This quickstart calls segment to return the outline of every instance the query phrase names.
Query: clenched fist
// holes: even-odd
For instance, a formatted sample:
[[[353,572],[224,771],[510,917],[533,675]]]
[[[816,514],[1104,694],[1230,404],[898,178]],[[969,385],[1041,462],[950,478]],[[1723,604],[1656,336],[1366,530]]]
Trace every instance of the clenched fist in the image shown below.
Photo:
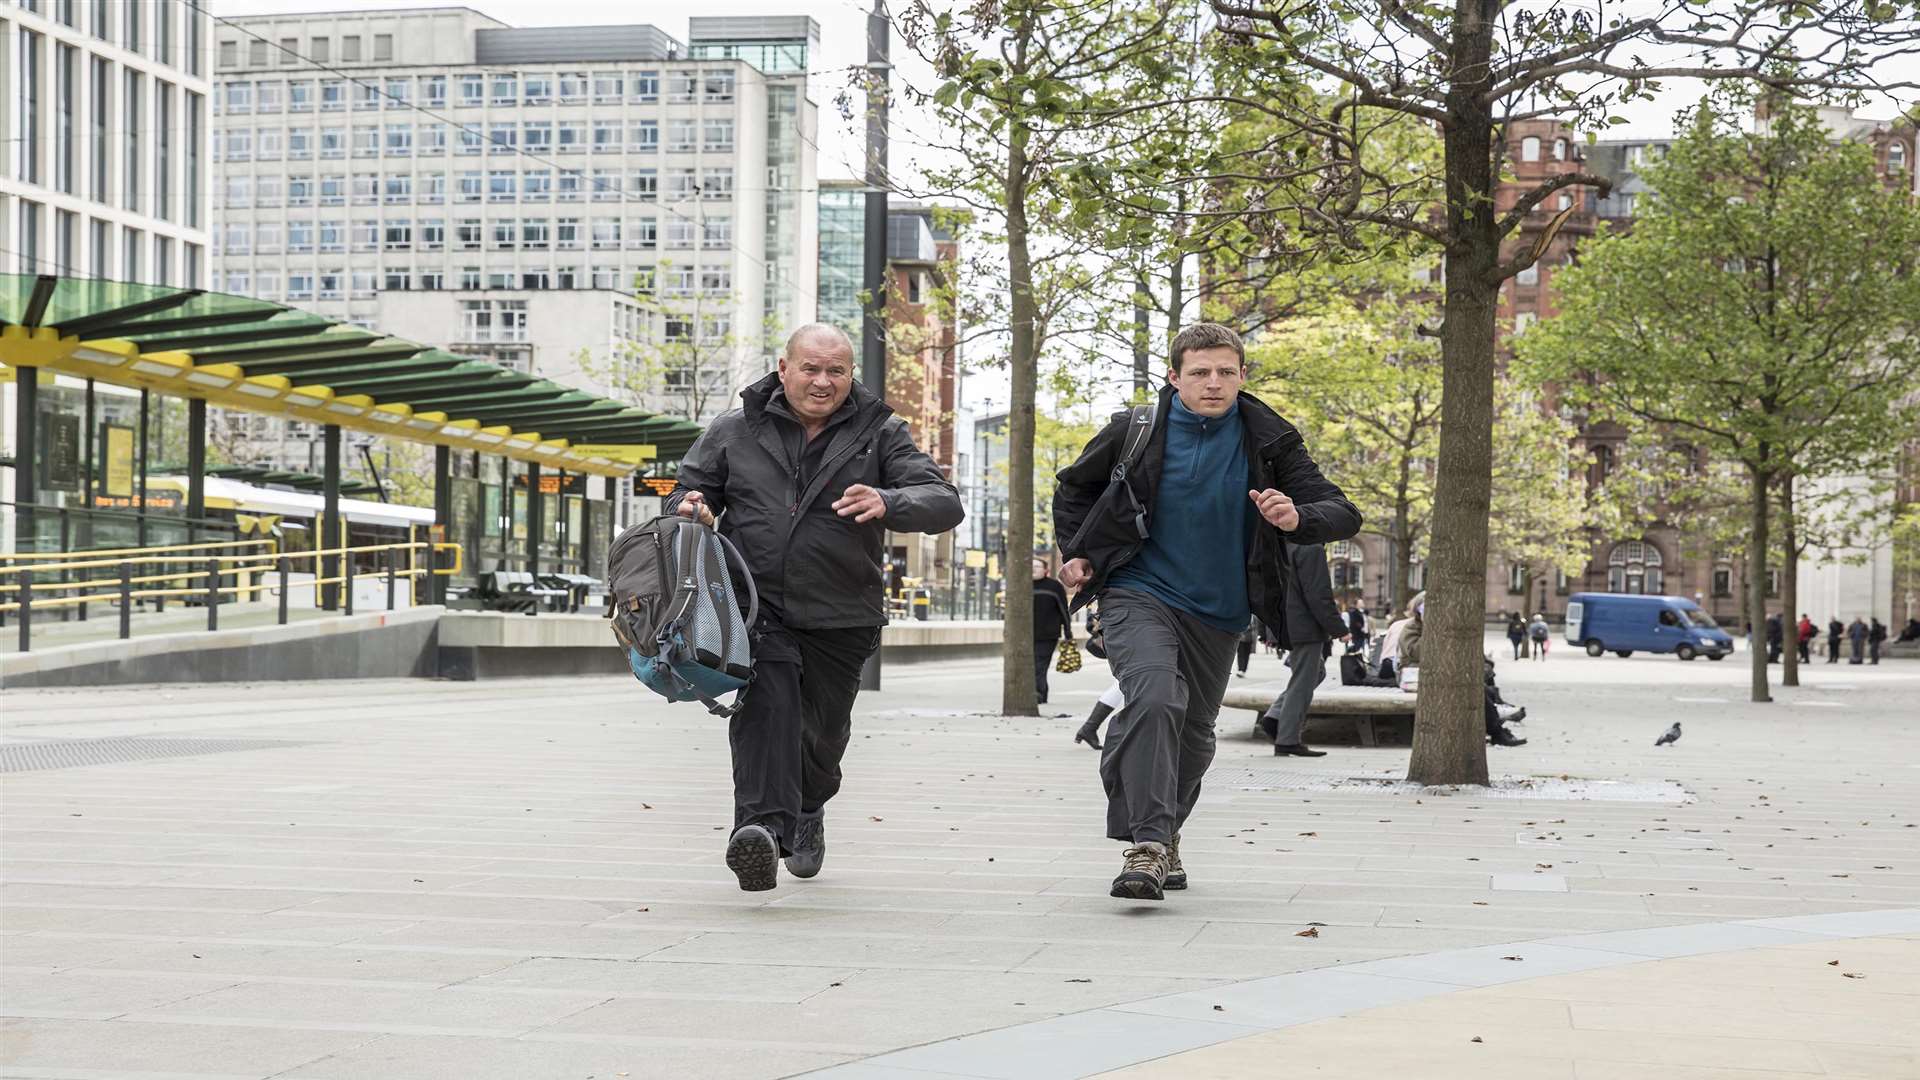
[[[1061,583],[1069,590],[1077,589],[1091,579],[1093,573],[1089,559],[1083,558],[1075,558],[1064,563],[1059,574]]]
[[[716,519],[709,507],[705,505],[704,497],[700,491],[688,491],[676,507],[675,513],[680,516],[687,517],[710,527],[714,526]]]
[[[1280,530],[1289,532],[1298,527],[1300,519],[1296,506],[1287,495],[1275,489],[1270,488],[1263,491],[1249,491],[1250,495],[1264,520]]]

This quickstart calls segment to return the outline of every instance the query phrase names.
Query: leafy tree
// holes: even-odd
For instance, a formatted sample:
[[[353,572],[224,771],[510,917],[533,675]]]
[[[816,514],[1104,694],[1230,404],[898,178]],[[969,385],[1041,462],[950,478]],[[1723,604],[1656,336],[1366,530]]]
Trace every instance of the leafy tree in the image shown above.
[[[1755,627],[1765,625],[1768,556],[1777,486],[1786,478],[1876,471],[1891,461],[1920,406],[1912,391],[1920,377],[1920,277],[1913,272],[1920,241],[1920,209],[1876,177],[1868,148],[1853,142],[1833,143],[1812,108],[1777,104],[1758,132],[1743,131],[1731,110],[1710,102],[1699,107],[1667,157],[1645,172],[1654,194],[1631,233],[1586,245],[1581,262],[1560,274],[1561,314],[1520,339],[1540,375],[1565,381],[1570,393],[1600,412],[1655,424],[1743,467],[1748,483],[1748,615]],[[1751,699],[1769,701],[1764,652],[1755,649],[1751,673]]]
[[[1617,103],[1649,96],[1666,77],[1763,81],[1772,86],[1877,89],[1868,72],[1879,56],[1908,49],[1917,26],[1909,3],[1863,0],[1816,4],[1737,0],[1714,4],[1665,0],[1627,16],[1594,10],[1477,0],[1414,4],[1391,0],[1306,5],[1286,0],[1211,0],[1235,46],[1221,70],[1238,76],[1213,92],[1295,136],[1277,139],[1264,195],[1248,214],[1277,219],[1271,229],[1297,246],[1364,247],[1367,225],[1424,236],[1444,252],[1442,436],[1437,456],[1435,506],[1420,701],[1409,777],[1428,783],[1486,783],[1488,770],[1480,721],[1484,580],[1492,505],[1495,350],[1500,285],[1538,259],[1546,243],[1508,244],[1547,198],[1570,187],[1607,188],[1606,180],[1575,168],[1537,183],[1510,206],[1496,204],[1509,124],[1553,116],[1592,129],[1606,121]],[[1444,153],[1440,196],[1398,183],[1358,118],[1361,109],[1386,109],[1439,131]],[[1315,80],[1316,96],[1298,93],[1303,78]]]

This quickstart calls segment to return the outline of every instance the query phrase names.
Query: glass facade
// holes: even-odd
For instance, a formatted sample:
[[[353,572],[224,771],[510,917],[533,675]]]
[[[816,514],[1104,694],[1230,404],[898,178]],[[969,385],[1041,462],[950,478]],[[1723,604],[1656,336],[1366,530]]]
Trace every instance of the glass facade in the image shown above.
[[[804,41],[779,41],[775,42],[696,42],[689,47],[689,58],[694,60],[715,59],[733,59],[745,61],[763,74],[801,74],[807,71],[808,49]]]
[[[863,307],[861,300],[864,245],[865,192],[857,187],[823,187],[819,196],[819,272],[818,317],[820,321],[842,327],[857,342],[860,338]]]

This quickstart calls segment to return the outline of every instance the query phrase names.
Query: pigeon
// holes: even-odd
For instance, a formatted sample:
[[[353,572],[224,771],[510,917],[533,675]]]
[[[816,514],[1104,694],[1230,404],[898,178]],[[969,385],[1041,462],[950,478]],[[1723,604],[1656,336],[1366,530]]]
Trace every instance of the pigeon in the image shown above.
[[[1656,747],[1677,742],[1682,733],[1680,722],[1675,722],[1655,743]]]

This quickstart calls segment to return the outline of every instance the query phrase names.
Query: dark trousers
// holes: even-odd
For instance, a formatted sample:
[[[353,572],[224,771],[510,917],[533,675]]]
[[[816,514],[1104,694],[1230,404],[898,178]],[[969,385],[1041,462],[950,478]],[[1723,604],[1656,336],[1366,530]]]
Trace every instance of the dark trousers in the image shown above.
[[[748,824],[764,825],[779,838],[786,855],[797,815],[817,811],[838,792],[842,780],[841,761],[849,743],[851,710],[859,689],[862,666],[879,645],[880,628],[790,629],[763,613],[753,637],[755,675],[741,711],[729,723],[735,798],[735,828]]]
[[[1242,639],[1237,645],[1237,666],[1239,673],[1243,675],[1247,672],[1255,644],[1256,643]]]
[[[1238,633],[1219,630],[1144,593],[1110,587],[1100,599],[1109,662],[1125,696],[1125,707],[1111,718],[1099,772],[1108,798],[1107,836],[1118,841],[1166,843],[1177,833],[1198,802],[1202,779],[1216,751],[1215,722],[1230,675]]]
[[[1038,703],[1047,703],[1049,695],[1048,675],[1059,639],[1035,640],[1034,647],[1035,683]]]
[[[1811,639],[1802,639],[1798,645],[1798,659],[1800,663],[1810,663],[1810,654]]]
[[[1829,637],[1828,644],[1828,663],[1836,663],[1839,661],[1841,652],[1841,639],[1837,637]]]

